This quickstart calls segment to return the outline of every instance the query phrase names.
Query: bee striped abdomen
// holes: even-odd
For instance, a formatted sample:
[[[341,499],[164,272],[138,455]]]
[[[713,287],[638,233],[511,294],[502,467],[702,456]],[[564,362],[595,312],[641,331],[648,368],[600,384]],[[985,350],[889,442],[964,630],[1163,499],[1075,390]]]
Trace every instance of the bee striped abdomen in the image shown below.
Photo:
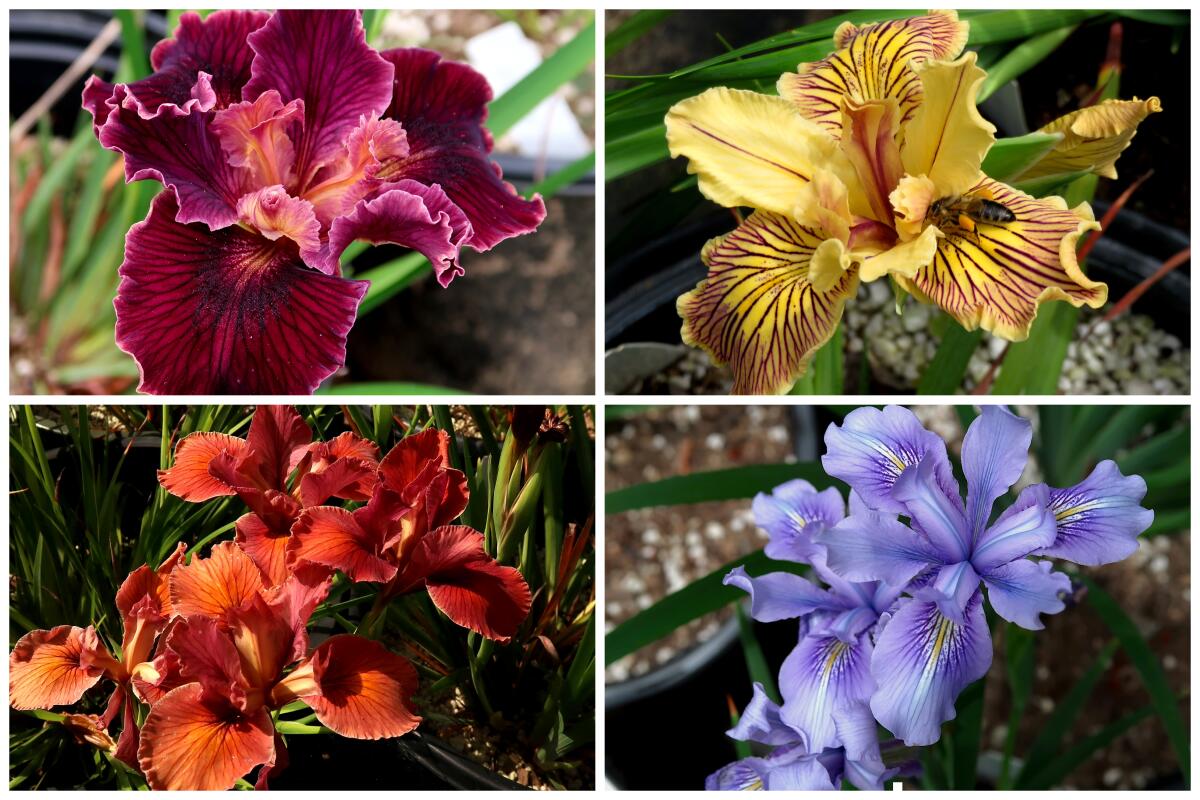
[[[1007,207],[1000,203],[982,198],[979,202],[979,206],[976,211],[975,218],[982,222],[997,223],[1004,223],[1016,221],[1016,215]]]

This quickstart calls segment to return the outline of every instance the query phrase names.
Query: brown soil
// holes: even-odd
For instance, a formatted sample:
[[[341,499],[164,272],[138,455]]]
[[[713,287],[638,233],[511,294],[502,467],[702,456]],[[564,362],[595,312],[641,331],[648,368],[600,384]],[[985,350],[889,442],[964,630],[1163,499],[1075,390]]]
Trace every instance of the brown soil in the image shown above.
[[[607,517],[605,526],[606,604],[605,622],[607,631],[684,585],[765,544],[765,535],[757,529],[747,501],[728,501],[667,508],[638,510]],[[654,409],[627,419],[608,422],[605,467],[607,490],[692,472],[794,460],[786,407],[690,406]],[[733,611],[731,607],[691,622],[669,636],[607,667],[607,680],[618,681],[647,672],[714,634]]]

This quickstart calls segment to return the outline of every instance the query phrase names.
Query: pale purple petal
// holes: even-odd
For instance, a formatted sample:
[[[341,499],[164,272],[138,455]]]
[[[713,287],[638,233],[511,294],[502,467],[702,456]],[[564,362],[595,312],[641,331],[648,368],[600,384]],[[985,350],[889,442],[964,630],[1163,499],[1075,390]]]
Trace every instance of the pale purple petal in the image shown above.
[[[1010,563],[1002,565],[983,575],[983,580],[988,589],[988,599],[993,609],[1000,617],[1030,630],[1039,630],[1045,627],[1038,616],[1043,613],[1054,614],[1066,608],[1062,598],[1071,592],[1071,580],[1063,573],[1051,571],[1051,562],[1022,559]]]
[[[453,204],[438,186],[428,187],[415,181],[405,180],[383,186],[379,193],[369,200],[361,200],[351,213],[334,220],[329,235],[328,251],[322,269],[331,274],[336,274],[339,257],[349,243],[355,240],[365,240],[374,244],[393,243],[419,251],[431,262],[438,281],[444,288],[463,271],[457,260],[463,241],[470,235],[470,224],[459,208]]]
[[[883,761],[878,740],[878,724],[865,701],[834,710],[833,717],[838,737],[845,751],[843,770],[845,779],[861,791],[882,791],[884,782],[894,776],[899,770],[888,768]]]
[[[867,505],[875,510],[897,514],[906,513],[903,504],[893,497],[892,489],[903,470],[930,455],[937,464],[936,471],[946,487],[955,485],[942,438],[925,430],[912,412],[900,406],[889,406],[882,410],[866,407],[857,409],[847,414],[841,426],[830,425],[825,434],[827,453],[821,459],[827,473],[848,483]]]
[[[773,559],[809,563],[817,549],[813,546],[812,537],[835,524],[845,516],[845,505],[838,490],[831,487],[819,493],[808,481],[798,479],[776,486],[770,494],[760,493],[754,498],[752,508],[757,525],[768,532],[770,539],[765,548],[766,555]]]
[[[743,710],[735,727],[727,731],[726,735],[736,740],[755,742],[768,745],[785,745],[798,743],[803,741],[799,733],[787,725],[780,716],[780,707],[768,697],[761,684],[756,682],[753,686],[753,695],[751,700]]]
[[[1138,536],[1150,526],[1154,518],[1154,512],[1139,505],[1146,494],[1146,482],[1138,475],[1123,476],[1114,461],[1106,460],[1099,463],[1084,481],[1068,489],[1050,489],[1049,504],[1057,519],[1057,533],[1053,544],[1040,550],[1036,554],[1058,557],[1083,565],[1094,566],[1120,561],[1133,553],[1138,547]]]
[[[897,500],[903,503],[914,528],[924,534],[932,544],[943,556],[946,564],[964,560],[968,557],[971,540],[970,533],[960,497],[937,479],[938,458],[934,456],[922,458],[918,465],[906,469],[896,482],[892,495]]]
[[[992,644],[981,602],[982,596],[978,592],[967,607],[964,624],[957,624],[940,613],[936,604],[914,600],[902,602],[876,643],[871,672],[879,687],[870,702],[872,711],[881,724],[909,746],[928,745],[938,741],[942,723],[955,718],[954,702],[964,688],[987,673],[992,659]]]
[[[971,559],[977,571],[984,573],[1050,545],[1055,540],[1056,528],[1054,516],[1048,507],[1049,500],[1047,487],[1043,484],[1035,484],[1023,490],[1014,504],[1004,511],[991,526],[987,528],[977,540]]]
[[[984,405],[979,416],[970,426],[963,441],[961,461],[967,484],[967,516],[972,536],[978,536],[988,523],[993,504],[1018,480],[1025,466],[1032,437],[1032,426],[1028,421],[1013,414],[1003,405]]]
[[[840,611],[846,608],[846,603],[803,577],[789,573],[775,572],[756,577],[750,577],[742,566],[733,569],[723,580],[724,585],[734,585],[751,595],[751,616],[759,622],[770,622],[806,616],[816,611]]]
[[[801,744],[777,749],[767,757],[750,757],[727,765],[706,778],[705,786],[706,790],[790,790],[811,791],[836,789],[829,772],[816,756],[809,754]]]
[[[867,701],[875,687],[870,672],[871,643],[868,635],[860,634],[851,644],[833,636],[808,635],[803,637],[785,660],[779,672],[779,686],[784,699],[781,714],[783,721],[804,736],[810,750],[816,752],[839,744],[833,716],[835,710],[847,705]]]
[[[921,600],[936,603],[941,613],[958,624],[963,624],[966,607],[979,588],[979,576],[968,562],[964,562],[943,566],[932,582],[914,592],[913,596]]]
[[[330,10],[314,11],[280,10],[263,26],[248,37],[248,43],[255,53],[250,78],[243,90],[243,100],[253,100],[266,90],[277,90],[284,101],[302,100],[304,104],[304,131],[295,143],[295,172],[302,187],[311,181],[320,167],[343,154],[347,136],[358,125],[361,116],[382,113],[392,99],[393,67],[367,44],[359,12],[351,10]]]
[[[836,525],[833,529],[817,537],[817,542],[826,548],[826,563],[830,569],[845,579],[858,582],[880,580],[895,586],[903,586],[914,576],[932,564],[945,563],[942,554],[908,527],[886,515],[868,513],[849,517]]]

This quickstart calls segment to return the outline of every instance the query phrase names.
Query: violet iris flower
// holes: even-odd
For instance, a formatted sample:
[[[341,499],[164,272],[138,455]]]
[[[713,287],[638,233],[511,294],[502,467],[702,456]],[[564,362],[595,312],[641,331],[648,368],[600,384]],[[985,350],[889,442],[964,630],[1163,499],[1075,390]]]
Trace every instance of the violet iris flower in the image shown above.
[[[772,747],[766,756],[752,756],[726,765],[706,779],[706,790],[839,790],[844,778],[860,790],[881,790],[885,781],[896,775],[899,769],[886,767],[882,758],[876,734],[876,724],[864,702],[844,707],[833,712],[833,720],[845,745],[834,748],[810,748],[804,735],[788,725],[781,716],[779,706],[768,698],[761,684],[754,683],[754,694],[735,727],[726,732],[732,738]]]
[[[483,124],[492,92],[485,79],[467,65],[445,61],[435,52],[414,48],[376,52],[366,42],[360,14],[355,11],[223,11],[204,18],[184,13],[175,39],[160,42],[152,52],[153,75],[133,83],[113,85],[91,77],[82,94],[101,144],[124,155],[127,182],[151,178],[164,184],[146,219],[129,231],[116,302],[116,344],[138,361],[142,391],[153,393],[310,393],[345,361],[345,341],[368,283],[342,278],[338,258],[353,240],[404,245],[427,256],[442,287],[464,272],[457,259],[463,246],[484,252],[506,238],[534,231],[546,214],[541,198],[521,199],[488,158],[493,140]]]
[[[1139,506],[1147,487],[1139,476],[1123,476],[1112,462],[1101,462],[1086,480],[1068,489],[1052,489],[1041,483],[1024,489],[1013,504],[992,521],[993,504],[1018,480],[1026,462],[1032,435],[1031,424],[1000,406],[985,406],[964,439],[961,461],[968,488],[964,505],[942,439],[923,428],[913,413],[901,407],[857,409],[826,431],[825,471],[849,483],[864,504],[814,540],[826,548],[828,569],[849,581],[879,580],[906,588],[912,599],[903,599],[875,643],[870,672],[877,685],[869,703],[877,721],[909,745],[931,744],[939,738],[941,723],[955,717],[953,702],[965,687],[985,674],[993,654],[983,606],[982,586],[996,615],[1029,629],[1041,629],[1040,614],[1060,612],[1071,581],[1034,556],[1052,556],[1091,565],[1120,561],[1137,548],[1137,536],[1150,525],[1154,513]]]
[[[874,638],[896,604],[902,589],[879,581],[853,583],[827,568],[824,546],[814,540],[845,517],[845,506],[836,488],[818,492],[807,481],[795,480],[776,487],[772,495],[758,494],[753,505],[756,521],[771,536],[765,551],[771,558],[810,564],[815,574],[830,588],[826,589],[799,575],[779,571],[751,578],[741,566],[732,570],[723,583],[739,587],[751,595],[751,616],[762,623],[795,618],[800,619],[799,641],[782,666],[778,680],[784,700],[781,712],[784,722],[805,737],[808,746],[815,752],[842,745],[834,718],[843,707],[867,703],[876,687],[870,669]],[[851,509],[860,509],[861,501],[852,492]]]

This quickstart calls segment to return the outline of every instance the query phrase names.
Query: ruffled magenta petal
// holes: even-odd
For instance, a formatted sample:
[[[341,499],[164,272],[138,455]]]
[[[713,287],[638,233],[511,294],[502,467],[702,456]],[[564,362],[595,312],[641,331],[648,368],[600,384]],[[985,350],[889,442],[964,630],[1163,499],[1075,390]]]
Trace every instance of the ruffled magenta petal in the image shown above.
[[[346,338],[368,284],[326,275],[302,266],[294,245],[269,241],[237,226],[215,232],[198,225],[182,225],[174,220],[178,208],[170,192],[159,193],[146,220],[129,231],[116,302],[118,346],[137,360],[141,373],[140,391],[151,393],[192,394],[308,394],[344,363]]]
[[[126,182],[153,178],[174,191],[178,198],[177,221],[183,223],[202,222],[214,229],[226,227],[237,221],[236,203],[247,189],[245,172],[230,165],[211,126],[213,117],[198,100],[190,100],[182,105],[162,104],[151,116],[146,116],[126,86],[117,85],[110,102],[111,112],[98,134],[102,146],[124,154]]]
[[[418,48],[404,48],[385,51],[381,55],[395,66],[394,92],[386,115],[399,121],[407,134],[410,153],[397,174],[427,184],[438,184],[464,212],[474,228],[466,244],[481,252],[508,238],[534,231],[545,217],[545,207],[539,195],[528,201],[518,196],[511,185],[503,181],[499,167],[488,160],[493,138],[484,126],[492,91],[485,78],[468,65],[444,60],[439,53]]]
[[[323,270],[334,275],[338,259],[349,243],[355,240],[365,240],[374,244],[393,243],[417,250],[427,257],[434,268],[438,282],[444,287],[464,272],[458,261],[458,254],[466,239],[470,239],[472,228],[465,215],[438,186],[426,186],[410,179],[383,186],[381,193],[372,199],[360,201],[351,213],[335,220],[330,230],[327,258]]]
[[[243,91],[244,99],[251,99],[268,90],[277,90],[285,102],[302,99],[304,106],[304,130],[296,145],[296,174],[302,184],[312,178],[318,168],[342,152],[349,132],[358,124],[361,116],[382,113],[391,98],[392,66],[367,44],[359,12],[346,10],[304,11],[282,10],[275,13],[268,22],[247,39],[256,54],[251,70],[252,76]]]
[[[266,22],[269,15],[260,11],[221,10],[203,19],[191,12],[183,14],[173,39],[160,40],[151,53],[152,75],[127,85],[127,89],[148,113],[153,113],[165,102],[181,106],[193,97],[201,73],[208,75],[207,87],[216,108],[223,108],[241,99],[242,86],[249,80],[253,52],[247,44],[247,36]],[[88,81],[83,93],[83,106],[93,114],[96,129],[104,124],[113,106],[106,103],[113,95],[114,86],[94,77]]]

